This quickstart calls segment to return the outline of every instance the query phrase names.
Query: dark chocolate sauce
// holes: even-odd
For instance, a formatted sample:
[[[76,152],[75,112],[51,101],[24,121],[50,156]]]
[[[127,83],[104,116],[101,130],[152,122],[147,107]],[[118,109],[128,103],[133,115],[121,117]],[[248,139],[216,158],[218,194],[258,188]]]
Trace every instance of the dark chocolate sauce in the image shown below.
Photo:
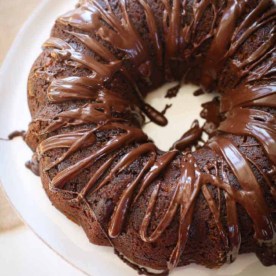
[[[205,123],[203,127],[203,129],[207,134],[211,136],[215,131],[218,127],[221,121],[221,117],[219,109],[220,109],[220,102],[218,97],[215,97],[212,101],[202,104],[203,109],[200,114],[201,118],[205,119],[206,122]]]
[[[165,98],[172,98],[176,97],[179,91],[180,91],[181,86],[182,85],[178,84],[177,85],[169,89],[168,90],[165,96]]]
[[[37,176],[40,176],[39,166],[39,162],[37,158],[37,156],[35,153],[32,158],[32,160],[26,162],[25,164],[26,168],[27,168],[33,173]]]
[[[191,152],[191,146],[198,146],[198,144],[200,141],[204,141],[202,139],[203,130],[199,125],[199,124],[198,120],[195,120],[192,125],[190,129],[186,132],[183,135],[180,139],[175,142],[172,148],[176,149],[180,151],[186,151],[190,150]]]
[[[16,131],[12,132],[11,134],[9,134],[8,138],[9,140],[13,140],[14,138],[21,137],[24,139],[25,139],[26,131]]]
[[[198,90],[194,91],[193,95],[197,97],[198,96],[200,96],[204,94],[205,93],[203,89],[199,88],[201,89],[196,89]]]
[[[12,132],[11,134],[9,134],[7,139],[3,138],[0,138],[0,140],[5,141],[9,141],[14,139],[18,137],[24,138],[23,139],[23,140],[25,139],[26,131],[16,131]]]
[[[165,115],[168,109],[170,109],[172,106],[172,104],[166,104],[166,106],[164,108],[161,112],[162,115]]]

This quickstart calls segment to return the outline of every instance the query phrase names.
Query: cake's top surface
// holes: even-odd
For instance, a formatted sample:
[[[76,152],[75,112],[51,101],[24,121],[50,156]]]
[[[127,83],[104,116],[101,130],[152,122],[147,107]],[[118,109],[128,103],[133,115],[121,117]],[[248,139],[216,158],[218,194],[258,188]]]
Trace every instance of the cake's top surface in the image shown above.
[[[146,205],[139,230],[139,237],[144,243],[156,243],[176,219],[178,227],[177,239],[171,251],[167,265],[168,271],[178,265],[188,240],[198,198],[205,200],[213,217],[228,260],[233,261],[239,252],[242,243],[240,223],[237,210],[241,205],[253,224],[257,255],[264,264],[275,264],[276,231],[275,217],[267,198],[271,198],[275,209],[276,193],[275,189],[276,137],[276,121],[273,112],[276,104],[275,83],[275,24],[276,10],[271,1],[265,0],[250,4],[246,1],[229,1],[223,4],[219,1],[167,1],[157,4],[153,1],[137,0],[136,4],[126,1],[84,1],[73,10],[58,19],[57,24],[65,29],[57,36],[53,35],[43,46],[55,64],[60,62],[73,69],[73,73],[58,77],[48,74],[49,80],[46,103],[53,111],[48,118],[42,110],[36,109],[34,122],[43,125],[40,130],[41,139],[36,150],[42,164],[43,174],[47,175],[50,191],[73,194],[74,200],[86,204],[106,233],[108,239],[117,249],[116,240],[124,232],[124,228],[135,205],[146,194]],[[216,89],[221,93],[220,110],[215,109],[206,116],[211,120],[215,119],[218,126],[202,149],[195,152],[182,152],[177,149],[193,144],[195,138],[199,138],[203,130],[196,124],[176,145],[176,149],[166,152],[160,152],[141,130],[145,115],[157,124],[164,125],[168,122],[163,114],[144,102],[144,96],[150,88],[172,79],[179,79],[177,69],[184,64],[185,81],[195,81],[207,90]],[[169,198],[167,207],[152,229],[152,222],[156,217],[156,207],[159,203],[159,195],[163,193],[166,174],[171,169],[174,173],[168,178],[174,182],[168,190]],[[112,199],[112,209],[103,215],[94,209],[92,200],[108,194]],[[112,192],[111,183],[132,166],[136,167],[126,186]],[[81,184],[81,188],[69,189],[67,185],[92,166],[98,167],[88,179]],[[257,158],[252,158],[248,152],[249,147],[259,147],[268,165],[265,170]],[[135,4],[143,13],[142,24],[134,15]],[[125,83],[131,93],[124,93],[121,83],[116,89],[116,81]],[[253,137],[239,144],[233,137],[247,137]],[[214,160],[203,162],[199,159],[207,157],[211,150]],[[85,151],[79,159],[73,160],[77,151]],[[266,184],[265,191],[260,185],[260,178]],[[195,79],[190,75],[188,69],[195,72]],[[161,5],[162,15],[156,13]],[[224,218],[220,217],[224,206]],[[62,110],[55,111],[55,105]],[[259,39],[254,40],[255,33]]]

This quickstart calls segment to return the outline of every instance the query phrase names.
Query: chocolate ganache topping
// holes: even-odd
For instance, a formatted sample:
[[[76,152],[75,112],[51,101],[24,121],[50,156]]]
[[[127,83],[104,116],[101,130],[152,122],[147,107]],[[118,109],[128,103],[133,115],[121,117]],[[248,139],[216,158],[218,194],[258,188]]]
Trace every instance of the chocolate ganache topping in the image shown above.
[[[86,206],[105,234],[109,242],[118,252],[116,240],[123,234],[129,215],[144,195],[150,191],[142,221],[137,231],[142,242],[153,244],[161,238],[175,219],[178,224],[177,242],[173,245],[163,275],[179,265],[186,248],[199,197],[205,200],[212,215],[229,262],[233,262],[239,253],[242,242],[238,208],[243,207],[253,226],[257,257],[266,265],[276,264],[276,222],[275,218],[276,204],[275,166],[276,162],[276,121],[275,117],[276,99],[275,56],[276,40],[276,8],[271,0],[256,1],[255,5],[246,0],[229,0],[224,2],[212,0],[191,1],[169,0],[160,1],[163,11],[161,25],[148,0],[117,1],[115,7],[109,1],[81,0],[75,9],[60,17],[56,23],[65,27],[64,38],[53,36],[44,43],[43,47],[54,61],[63,62],[68,66],[90,72],[84,76],[50,76],[50,83],[47,90],[47,102],[52,105],[60,105],[77,101],[71,108],[63,109],[51,117],[38,114],[31,125],[41,125],[36,152],[44,178],[48,180],[50,192],[71,195],[69,202]],[[190,81],[189,70],[193,70],[193,61],[200,70],[200,76],[196,82],[206,91],[216,90],[221,94],[216,106],[206,105],[205,118],[214,123],[211,132],[208,124],[202,129],[196,121],[190,130],[167,152],[161,152],[142,130],[145,115],[152,121],[162,126],[168,124],[165,115],[144,102],[144,96],[156,83],[156,75],[161,74],[163,83],[175,78],[175,66],[187,63],[183,73],[185,82]],[[125,170],[130,170],[137,160],[142,160],[139,172],[133,175],[118,197],[111,210],[107,221],[103,221],[88,201],[104,189]],[[154,218],[159,197],[164,191],[162,180],[165,171],[176,165],[179,173],[174,180],[173,189],[168,206],[153,228],[151,223]],[[129,10],[133,2],[143,9],[145,29],[148,33],[148,41],[138,30],[131,17]],[[90,168],[97,165],[100,160],[101,165],[89,178],[88,182],[78,191],[70,191],[66,185]],[[245,58],[239,54],[245,43],[267,26],[269,30],[267,35]],[[110,85],[118,74],[133,91],[132,97],[125,97]],[[262,151],[267,159],[267,170],[248,153],[246,149],[255,147]],[[208,161],[203,166],[197,162],[199,150],[209,150],[217,159]],[[201,140],[202,131],[209,135],[208,141],[194,152],[184,151]],[[211,19],[205,26],[204,34],[198,39],[199,26],[206,16],[207,10]],[[226,86],[221,80],[227,66],[232,75],[231,85]],[[90,148],[82,158],[70,163],[76,153]],[[100,133],[112,133],[109,139],[99,141]],[[57,149],[59,154],[55,159],[46,155]],[[75,43],[71,43],[70,38],[84,46],[88,50],[84,50]],[[225,220],[221,218],[223,201],[225,205]],[[235,137],[243,137],[244,143],[237,144]],[[260,178],[265,183],[268,193],[260,186]],[[196,57],[200,60],[201,68],[196,61]],[[140,269],[140,273],[147,273],[145,269]],[[128,149],[122,154],[123,147]]]

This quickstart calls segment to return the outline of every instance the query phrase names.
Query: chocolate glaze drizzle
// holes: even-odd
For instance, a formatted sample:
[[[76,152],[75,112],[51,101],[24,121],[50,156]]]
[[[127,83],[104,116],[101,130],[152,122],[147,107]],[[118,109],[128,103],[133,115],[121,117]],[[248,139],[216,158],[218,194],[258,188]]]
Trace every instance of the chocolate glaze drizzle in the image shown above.
[[[8,138],[0,138],[0,141],[10,141],[18,137],[20,137],[24,140],[25,139],[26,131],[14,131],[8,135]]]
[[[25,165],[26,168],[33,172],[33,174],[38,175],[36,176],[40,176],[39,166],[39,162],[37,158],[37,156],[35,153],[32,158],[32,160],[26,162]]]
[[[146,243],[157,241],[177,215],[179,220],[178,239],[168,261],[167,270],[171,270],[178,265],[188,239],[197,197],[201,193],[208,204],[227,254],[227,261],[232,262],[237,257],[241,243],[241,234],[237,211],[238,204],[244,208],[253,222],[258,257],[264,263],[275,264],[276,240],[276,226],[262,189],[252,169],[252,164],[259,171],[270,190],[271,197],[276,201],[275,180],[276,146],[276,120],[273,114],[255,107],[276,108],[275,79],[275,43],[276,39],[275,26],[271,28],[269,38],[245,59],[241,60],[235,57],[243,43],[263,27],[275,21],[276,11],[270,0],[263,0],[245,16],[249,1],[228,0],[226,7],[217,7],[216,1],[210,0],[193,1],[193,19],[188,24],[185,20],[187,1],[164,1],[163,28],[162,32],[158,29],[154,12],[146,0],[136,0],[144,10],[148,29],[154,48],[155,62],[150,55],[148,43],[144,41],[134,26],[128,14],[128,1],[120,0],[121,18],[115,15],[107,0],[102,5],[96,0],[92,1],[82,0],[76,9],[57,19],[60,23],[75,27],[80,32],[69,32],[103,60],[102,62],[80,52],[67,42],[59,38],[51,37],[43,46],[50,49],[53,58],[73,61],[91,71],[91,76],[54,79],[48,89],[48,100],[56,104],[71,100],[90,100],[81,107],[61,112],[54,118],[47,120],[48,125],[40,134],[50,134],[48,138],[42,141],[37,148],[38,160],[53,149],[65,149],[64,153],[54,161],[49,162],[44,169],[44,173],[55,167],[80,149],[97,145],[98,131],[120,130],[119,134],[104,143],[88,156],[58,172],[51,180],[50,189],[57,191],[64,189],[66,183],[78,176],[83,170],[93,165],[100,159],[106,157],[105,162],[77,196],[86,202],[86,196],[99,190],[110,183],[113,178],[142,156],[147,157],[142,169],[123,191],[113,211],[106,234],[110,240],[117,238],[122,232],[129,208],[178,156],[180,172],[171,201],[164,215],[154,230],[149,235],[149,227],[160,190],[160,181],[155,185],[148,201],[146,213],[140,227],[140,237]],[[143,119],[140,110],[153,121],[163,126],[168,122],[163,114],[144,103],[141,92],[136,84],[137,77],[151,84],[155,65],[163,70],[167,80],[173,76],[172,60],[186,61],[207,41],[211,41],[202,69],[201,84],[205,90],[210,90],[219,79],[220,74],[226,63],[233,69],[236,75],[236,85],[222,92],[220,102],[215,101],[205,104],[205,118],[214,126],[206,125],[202,130],[196,121],[192,127],[174,146],[173,150],[160,154],[141,129],[133,126],[126,120],[114,115],[114,113],[127,113],[142,125]],[[264,171],[241,151],[227,135],[229,134],[247,136],[252,136],[263,149],[272,165],[269,171]],[[217,161],[208,163],[203,169],[199,167],[193,153],[181,152],[201,138],[202,131],[208,133],[210,138],[205,146],[217,153]],[[111,80],[114,74],[120,72],[133,87],[137,97],[137,102],[131,102],[108,90],[105,85]],[[211,8],[213,20],[203,39],[196,40],[197,29],[207,8]],[[99,41],[86,33],[92,32],[103,41],[122,53],[135,69],[135,75],[127,72],[122,59],[120,59]],[[210,189],[210,185],[215,187],[226,202],[227,227],[223,227],[220,208]],[[120,149],[132,144],[136,146],[114,163]],[[78,126],[78,130],[61,134],[51,134],[70,126]],[[233,186],[229,178],[229,170],[233,173],[240,185],[239,190]],[[88,124],[96,125],[92,129],[84,126]],[[160,38],[164,36],[165,46]],[[42,117],[37,121],[45,121]]]
[[[203,142],[202,137],[203,132],[203,128],[199,126],[199,124],[198,120],[195,120],[192,125],[190,129],[186,132],[183,135],[180,139],[176,141],[172,147],[180,151],[192,151],[192,146],[198,146],[200,141]]]
[[[14,138],[21,137],[24,139],[25,139],[26,131],[16,131],[12,132],[10,135],[9,133],[8,140],[13,140]]]
[[[8,135],[8,138],[0,138],[0,141],[9,141],[14,139],[18,137],[24,138],[23,139],[23,140],[25,139],[26,131],[14,131]]]
[[[168,90],[165,96],[165,98],[172,98],[176,97],[179,92],[181,86],[182,85],[178,84],[169,89]]]

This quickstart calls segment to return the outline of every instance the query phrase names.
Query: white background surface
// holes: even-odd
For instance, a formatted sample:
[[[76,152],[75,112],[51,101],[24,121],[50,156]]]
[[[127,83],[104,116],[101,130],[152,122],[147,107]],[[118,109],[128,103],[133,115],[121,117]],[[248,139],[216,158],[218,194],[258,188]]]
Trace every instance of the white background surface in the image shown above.
[[[63,275],[74,276],[83,275],[55,253],[40,239],[20,220],[4,197],[0,189],[0,224],[6,228],[12,227],[12,230],[3,232],[0,231],[0,276],[34,275],[41,276],[59,276]],[[0,0],[0,66],[5,57],[8,50],[22,25],[32,12],[42,0]],[[8,218],[3,216],[9,216]]]
[[[61,276],[66,275],[70,276],[85,275],[79,272],[52,251],[30,230],[25,226],[23,226],[10,231],[0,234],[0,274],[3,276],[29,276],[33,275],[42,276]]]
[[[22,141],[18,139],[11,143],[0,143],[0,177],[3,181],[5,189],[11,200],[25,220],[39,236],[53,248],[72,263],[92,275],[128,275],[137,275],[134,271],[130,269],[114,256],[111,249],[90,245],[81,229],[68,220],[52,207],[41,187],[40,180],[25,169],[24,162],[30,158],[31,154]],[[5,64],[0,75],[1,80],[0,87],[1,100],[0,107],[0,137],[6,136],[15,129],[26,129],[30,119],[26,102],[26,81],[29,69],[40,50],[40,45],[47,37],[56,16],[73,6],[74,0],[50,0],[45,2],[44,8],[37,12],[24,31],[19,34],[16,44],[8,56],[10,62]],[[15,231],[0,235],[0,275],[76,275],[80,274],[44,245],[35,235],[25,228],[20,228]],[[194,98],[191,92],[196,88],[186,87],[177,99],[170,101],[160,98],[160,94],[154,93],[150,95],[149,101],[160,110],[168,103],[173,102],[173,108],[168,111],[168,119],[175,124],[169,124],[166,129],[161,129],[151,124],[147,126],[147,131],[162,149],[168,148],[189,126],[200,110],[200,102],[206,101],[205,96]],[[247,255],[239,258],[237,262],[231,266],[227,265],[218,270],[210,270],[197,266],[190,266],[185,268],[177,269],[172,275],[215,275],[219,276],[228,275],[236,275],[251,276],[256,275],[269,276],[276,275],[275,268],[264,268],[253,255]]]

